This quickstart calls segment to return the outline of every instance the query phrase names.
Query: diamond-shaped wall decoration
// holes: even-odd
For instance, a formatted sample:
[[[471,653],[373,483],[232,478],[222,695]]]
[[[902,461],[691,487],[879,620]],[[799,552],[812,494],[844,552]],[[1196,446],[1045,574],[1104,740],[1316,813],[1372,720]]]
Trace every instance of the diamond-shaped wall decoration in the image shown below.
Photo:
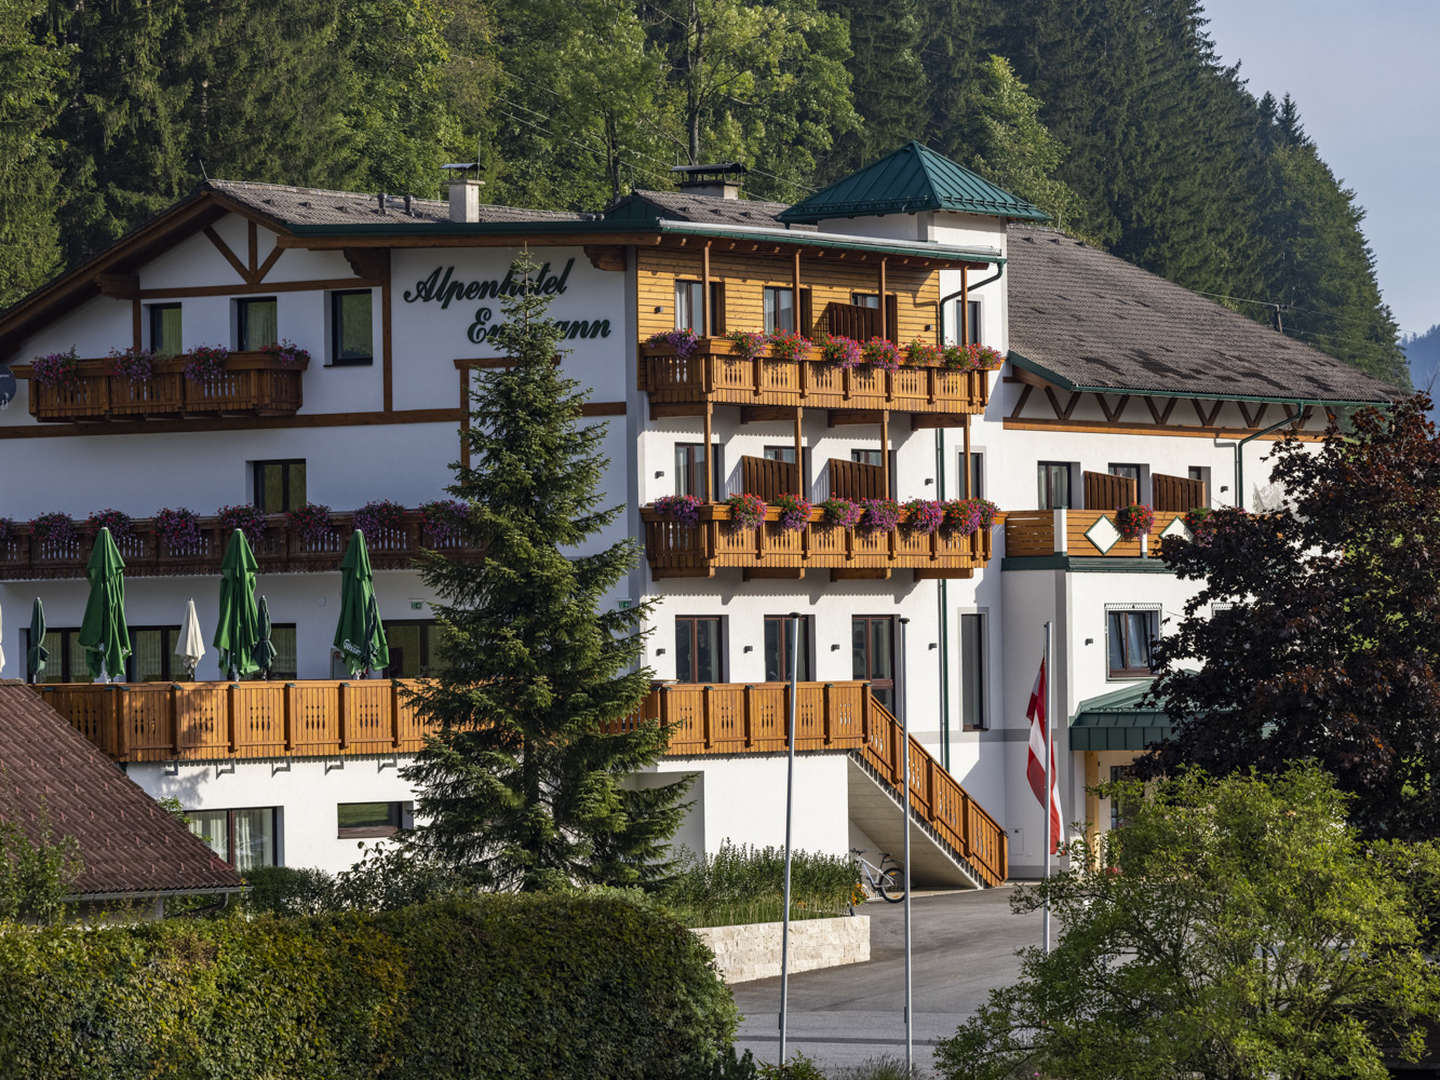
[[[1160,537],[1176,536],[1181,537],[1188,541],[1193,540],[1193,536],[1191,532],[1185,524],[1182,518],[1176,517],[1162,532]]]
[[[1120,533],[1108,515],[1103,515],[1086,531],[1085,536],[1102,554],[1106,554],[1121,538]]]

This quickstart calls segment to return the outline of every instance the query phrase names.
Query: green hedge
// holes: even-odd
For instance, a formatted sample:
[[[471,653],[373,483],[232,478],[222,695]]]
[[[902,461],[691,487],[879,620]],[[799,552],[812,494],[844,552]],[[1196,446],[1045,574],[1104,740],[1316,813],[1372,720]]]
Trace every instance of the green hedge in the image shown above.
[[[708,1074],[732,1039],[737,1018],[731,996],[712,970],[709,954],[688,931],[653,909],[611,896],[496,897],[441,902],[374,914],[168,922],[96,930],[7,926],[0,930],[0,1059],[7,1075],[36,1080],[127,1080],[141,1077],[254,1080],[502,1080],[533,1077],[685,1078]]]

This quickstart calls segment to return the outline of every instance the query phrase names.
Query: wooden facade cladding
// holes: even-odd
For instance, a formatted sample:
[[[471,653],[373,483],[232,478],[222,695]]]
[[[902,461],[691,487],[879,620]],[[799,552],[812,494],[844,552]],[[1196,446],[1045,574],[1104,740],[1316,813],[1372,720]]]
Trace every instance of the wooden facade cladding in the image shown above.
[[[390,755],[419,751],[430,729],[411,703],[415,680],[356,680],[40,685],[33,688],[91,742],[118,762]],[[785,753],[791,727],[789,685],[779,684],[685,684],[657,686],[634,716],[616,726],[617,731],[656,720],[669,730],[668,757]],[[800,683],[793,726],[798,753],[839,752],[852,754],[880,782],[898,793],[903,782],[904,734],[894,716],[875,700],[867,682]],[[913,737],[908,744],[912,813],[990,885],[1000,885],[1009,874],[1006,832]]]
[[[128,578],[176,575],[218,575],[229,534],[214,517],[200,519],[200,540],[193,544],[174,546],[158,532],[152,519],[134,521],[131,535],[116,538]],[[294,527],[283,514],[268,516],[262,537],[252,545],[261,573],[337,571],[353,528],[353,514],[332,514],[332,531],[319,537],[309,536]],[[0,581],[63,579],[83,579],[95,535],[82,527],[74,541],[63,543],[44,541],[34,535],[29,524],[19,524],[8,541],[0,542]],[[409,569],[423,546],[455,554],[479,555],[452,542],[439,544],[425,533],[421,511],[406,511],[400,527],[367,533],[365,538],[374,569]]]
[[[764,328],[764,287],[793,288],[798,276],[801,294],[796,303],[800,334],[810,336],[829,303],[850,305],[855,294],[878,295],[882,262],[852,253],[835,252],[821,256],[771,255],[734,251],[710,250],[706,273],[704,245],[699,243],[683,248],[637,248],[638,326],[641,339],[675,329],[675,281],[709,281],[723,284],[725,330],[758,331]],[[890,308],[897,322],[892,336],[899,342],[938,341],[940,287],[938,269],[913,265],[905,256],[889,256],[882,265],[887,294],[896,297]]]
[[[39,421],[128,421],[155,418],[234,415],[279,416],[294,415],[302,405],[302,377],[307,364],[286,367],[270,354],[258,352],[230,353],[223,372],[215,377],[195,380],[184,375],[185,360],[177,358],[155,360],[152,378],[139,382],[113,373],[110,359],[86,359],[78,362],[79,377],[67,385],[44,385],[33,378],[31,365],[15,366],[16,376],[30,379],[29,411]]]
[[[699,525],[686,525],[649,507],[641,508],[647,557],[655,578],[712,576],[718,568],[739,568],[769,576],[801,577],[806,569],[827,569],[837,576],[884,577],[894,570],[908,569],[923,577],[966,578],[988,563],[992,550],[991,531],[985,528],[965,537],[939,531],[929,535],[906,528],[904,518],[896,530],[869,532],[823,523],[821,510],[813,509],[807,527],[798,531],[781,528],[779,508],[769,507],[763,527],[733,528],[728,504],[709,504],[701,507]]]
[[[1114,511],[1105,509],[1011,511],[1005,515],[1005,553],[1007,558],[1064,555],[1075,557],[1141,558],[1158,556],[1160,536],[1185,514],[1178,511],[1156,511],[1148,534],[1132,540],[1118,539],[1107,549],[1102,549],[1089,534],[1104,515],[1114,524]]]
[[[651,404],[688,404],[719,403],[745,405],[788,406],[867,411],[885,410],[955,417],[984,413],[988,400],[992,371],[962,371],[931,367],[903,367],[893,372],[866,365],[849,368],[816,360],[795,361],[774,359],[768,353],[750,360],[736,354],[734,345],[725,339],[701,339],[689,357],[677,356],[673,347],[641,345],[637,368],[638,388],[648,393]]]

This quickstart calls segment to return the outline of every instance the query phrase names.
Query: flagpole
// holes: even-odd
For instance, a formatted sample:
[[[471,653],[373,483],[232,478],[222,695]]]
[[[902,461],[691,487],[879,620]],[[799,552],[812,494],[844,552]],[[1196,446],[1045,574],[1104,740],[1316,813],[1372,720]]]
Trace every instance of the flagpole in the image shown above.
[[[905,1049],[906,1075],[913,1075],[913,998],[912,965],[910,793],[910,766],[908,724],[908,671],[905,666],[909,617],[899,618],[900,629],[899,670],[899,708],[901,723],[902,784],[904,793],[903,846],[904,903]]]
[[[784,1071],[786,1061],[788,1008],[788,942],[790,926],[792,851],[793,780],[795,756],[795,735],[798,705],[798,633],[801,615],[793,611],[790,617],[791,625],[790,659],[791,665],[789,722],[787,734],[788,757],[787,764],[784,869],[782,927],[780,1009],[779,1014],[779,1065]]]
[[[1045,829],[1043,869],[1043,878],[1047,883],[1051,875],[1052,828],[1053,768],[1053,725],[1052,692],[1053,674],[1051,662],[1053,624],[1047,620],[1044,624],[1044,639],[1042,664],[1045,674],[1044,710],[1045,776],[1045,796],[1043,802]],[[1047,891],[1044,899],[1042,913],[1043,952],[1048,955],[1051,947],[1050,922],[1050,909]]]

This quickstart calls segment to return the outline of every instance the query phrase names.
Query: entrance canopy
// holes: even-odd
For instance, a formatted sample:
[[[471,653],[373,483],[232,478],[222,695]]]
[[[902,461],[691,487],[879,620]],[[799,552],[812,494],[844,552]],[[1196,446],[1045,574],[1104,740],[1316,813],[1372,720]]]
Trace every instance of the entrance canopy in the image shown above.
[[[1142,699],[1149,689],[1148,684],[1141,683],[1085,700],[1079,703],[1070,727],[1070,747],[1072,751],[1140,751],[1172,735],[1173,726],[1167,714],[1155,705],[1142,705]]]

